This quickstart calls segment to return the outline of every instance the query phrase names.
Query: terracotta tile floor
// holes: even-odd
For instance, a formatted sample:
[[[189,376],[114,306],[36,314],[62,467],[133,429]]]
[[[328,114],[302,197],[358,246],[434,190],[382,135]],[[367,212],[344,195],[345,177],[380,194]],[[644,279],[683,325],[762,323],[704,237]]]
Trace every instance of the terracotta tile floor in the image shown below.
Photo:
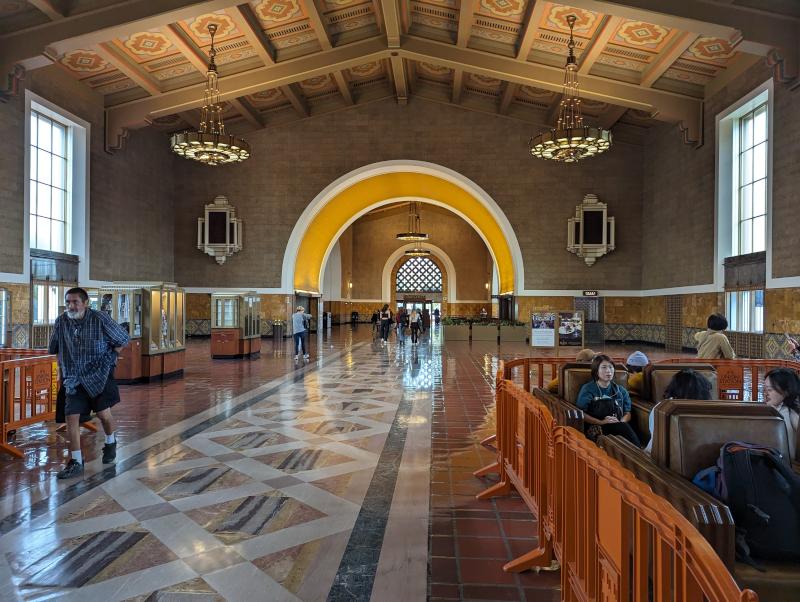
[[[486,342],[454,342],[429,347],[432,355],[440,354],[442,381],[432,380],[428,594],[430,600],[558,600],[559,573],[504,574],[502,564],[535,547],[535,520],[517,496],[480,501],[474,495],[493,483],[491,478],[476,479],[471,472],[495,459],[493,453],[479,445],[474,431],[480,427],[493,394],[492,384],[499,359],[534,355],[523,342],[497,345]],[[121,387],[122,401],[114,410],[121,446],[130,445],[177,423],[224,404],[243,393],[305,368],[293,361],[290,341],[264,340],[261,357],[254,360],[210,360],[208,339],[188,341],[185,377],[161,383]],[[20,430],[15,443],[26,453],[23,461],[0,456],[0,498],[26,490],[40,494],[54,483],[54,476],[66,456],[66,440],[48,424]],[[312,356],[328,357],[372,338],[368,324],[356,328],[338,327],[316,343],[312,337]],[[87,432],[82,442],[87,461],[97,458],[102,447],[102,437]],[[616,346],[605,350],[615,355],[626,355],[633,349]],[[667,356],[663,351],[645,350],[655,358]]]

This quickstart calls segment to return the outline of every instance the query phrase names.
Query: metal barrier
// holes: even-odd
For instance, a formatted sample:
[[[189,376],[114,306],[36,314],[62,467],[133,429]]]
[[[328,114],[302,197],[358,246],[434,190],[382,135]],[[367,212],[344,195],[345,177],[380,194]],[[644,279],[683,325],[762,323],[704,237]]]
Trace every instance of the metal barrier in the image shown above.
[[[498,373],[497,404],[497,441],[500,482],[478,495],[479,499],[506,494],[515,488],[538,519],[538,547],[506,564],[503,570],[516,572],[535,567],[549,567],[556,559],[561,565],[562,600],[666,600],[724,602],[757,602],[758,596],[750,590],[741,591],[721,560],[700,533],[670,504],[574,429],[557,425],[547,407],[528,392],[503,377],[508,367],[501,365]]]
[[[58,369],[55,355],[40,356],[34,357],[26,357],[18,359],[6,359],[0,362],[0,450],[22,459],[23,455],[19,449],[7,443],[9,434],[19,428],[45,420],[51,420],[55,418],[56,401],[58,389]]]

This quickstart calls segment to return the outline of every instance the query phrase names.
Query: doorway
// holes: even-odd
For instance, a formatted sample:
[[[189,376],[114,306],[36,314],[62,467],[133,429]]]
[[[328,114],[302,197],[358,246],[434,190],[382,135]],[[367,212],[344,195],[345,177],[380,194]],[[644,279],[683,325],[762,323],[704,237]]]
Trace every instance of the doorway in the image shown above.
[[[594,348],[602,348],[605,342],[604,327],[604,322],[603,299],[599,297],[576,297],[574,300],[574,309],[577,311],[582,311],[584,316],[584,343],[587,347]]]

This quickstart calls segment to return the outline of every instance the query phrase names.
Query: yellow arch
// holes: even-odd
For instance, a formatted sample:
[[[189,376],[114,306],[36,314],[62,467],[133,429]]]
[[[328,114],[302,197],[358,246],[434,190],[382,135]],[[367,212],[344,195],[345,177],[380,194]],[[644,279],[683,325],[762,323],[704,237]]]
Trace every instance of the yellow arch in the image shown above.
[[[322,267],[329,247],[354,216],[383,201],[401,197],[412,197],[434,200],[464,216],[480,233],[490,248],[496,263],[499,281],[499,291],[514,291],[514,269],[512,253],[500,226],[492,214],[475,196],[453,183],[432,175],[413,172],[395,172],[377,175],[358,182],[340,192],[326,203],[310,223],[299,246],[295,262],[294,281],[294,290],[317,292],[321,290]]]

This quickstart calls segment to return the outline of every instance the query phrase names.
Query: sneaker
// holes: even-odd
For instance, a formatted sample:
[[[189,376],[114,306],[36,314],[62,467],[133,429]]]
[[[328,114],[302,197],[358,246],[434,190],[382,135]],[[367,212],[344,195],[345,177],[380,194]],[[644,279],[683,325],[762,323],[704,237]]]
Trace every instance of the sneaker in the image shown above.
[[[298,360],[299,359],[299,355],[295,355],[294,358],[294,360]]]
[[[303,359],[309,359],[310,357],[310,355],[309,354],[305,354],[303,357],[305,358]]]
[[[67,479],[79,476],[83,474],[84,468],[83,463],[76,461],[78,460],[70,459],[66,466],[62,470],[57,473],[57,479]]]
[[[103,448],[102,461],[103,464],[109,464],[114,462],[116,457],[116,451],[117,443],[116,441],[113,443],[106,443]]]

